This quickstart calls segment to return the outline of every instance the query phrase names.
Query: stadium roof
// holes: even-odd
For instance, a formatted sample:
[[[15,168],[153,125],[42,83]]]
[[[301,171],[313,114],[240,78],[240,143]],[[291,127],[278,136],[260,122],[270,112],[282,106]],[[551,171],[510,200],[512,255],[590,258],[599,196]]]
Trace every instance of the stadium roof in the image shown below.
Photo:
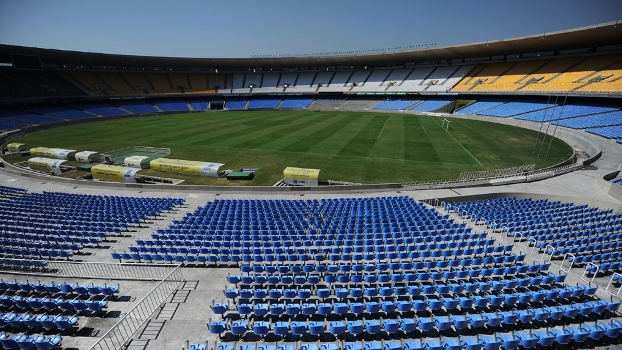
[[[298,67],[314,67],[367,66],[399,64],[413,62],[421,62],[488,57],[510,54],[521,54],[612,46],[622,46],[622,25],[615,22],[609,22],[586,27],[514,38],[444,47],[432,47],[407,51],[323,56],[241,58],[191,58],[140,56],[82,52],[7,45],[0,45],[0,62],[11,62],[10,54],[38,55],[43,64],[64,64],[84,66],[145,67],[154,67],[168,69],[221,69],[225,70],[238,69],[278,69]]]

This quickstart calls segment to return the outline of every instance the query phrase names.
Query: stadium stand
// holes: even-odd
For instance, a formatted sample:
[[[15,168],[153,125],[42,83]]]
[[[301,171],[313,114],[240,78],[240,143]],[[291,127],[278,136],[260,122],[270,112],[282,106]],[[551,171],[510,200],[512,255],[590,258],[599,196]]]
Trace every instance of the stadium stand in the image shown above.
[[[622,139],[622,126],[618,125],[614,126],[602,127],[593,128],[590,128],[584,129],[588,132],[592,133],[608,138],[613,138],[618,140]]]
[[[320,92],[343,92],[348,90],[345,86],[353,72],[349,70],[345,70],[343,71],[336,71],[333,76],[329,84],[325,84],[317,90]]]
[[[181,93],[180,89],[175,88],[171,83],[169,77],[164,73],[146,73],[145,76],[146,79],[150,84],[153,88],[153,93]]]
[[[34,125],[52,123],[61,121],[63,120],[55,117],[45,116],[38,114],[24,112],[6,108],[1,110],[0,111],[0,118],[3,122],[8,123],[7,126],[15,125],[19,125],[23,126],[28,125]]]
[[[485,101],[481,100],[476,101],[458,110],[457,113],[469,115],[470,114],[479,114],[487,109],[498,106],[509,101],[505,99],[500,100],[496,99],[494,100],[489,100]]]
[[[522,119],[540,122],[558,119],[563,119],[609,112],[619,110],[618,107],[609,106],[596,103],[592,105],[585,104],[569,104],[557,106],[516,116],[517,119]]]
[[[409,74],[402,82],[395,85],[387,91],[406,91],[419,92],[423,91],[426,87],[422,82],[431,74],[435,67],[418,67],[413,69]]]
[[[575,57],[552,59],[539,59],[531,61],[517,62],[504,62],[481,64],[476,67],[459,82],[451,91],[510,91],[566,92],[574,91],[597,92],[619,92],[622,88],[620,84],[620,76],[622,68],[622,56],[616,54],[588,57]]]
[[[382,91],[386,89],[386,87],[381,85],[386,79],[390,71],[385,69],[375,69],[370,72],[368,77],[357,85],[352,87],[350,91]]]
[[[543,109],[550,108],[557,105],[550,102],[521,101],[512,101],[502,104],[498,105],[494,107],[489,108],[483,111],[480,114],[491,116],[502,117],[508,117]]]
[[[94,72],[78,71],[71,72],[64,72],[60,73],[68,80],[85,91],[89,94],[95,96],[105,96],[110,95],[110,92],[112,92],[112,88],[95,73]]]
[[[523,91],[563,91],[565,86],[562,79],[558,80],[559,77],[563,77],[566,72],[583,60],[583,58],[572,57],[570,58],[566,58],[550,60],[547,60],[544,65],[540,67],[536,70],[529,74],[525,80],[525,85],[519,89]]]
[[[157,101],[153,101],[153,102],[158,108],[164,112],[170,112],[189,111],[189,109],[188,105],[185,101],[181,100],[155,100]]]
[[[89,113],[69,107],[49,105],[47,106],[41,106],[23,107],[23,111],[24,110],[28,112],[66,119],[74,119],[91,118],[96,117]]]
[[[314,100],[313,98],[299,97],[286,97],[281,104],[280,103],[279,109],[306,109]]]
[[[119,107],[124,110],[128,111],[135,114],[148,113],[157,113],[158,111],[149,101],[143,100],[114,100],[113,102]]]
[[[252,97],[254,98],[250,98],[247,107],[247,109],[276,109],[283,99],[279,98],[264,98]]]
[[[443,73],[447,73],[437,69],[432,75],[439,78],[435,82],[433,78],[429,78],[429,86],[426,91],[448,91],[454,86],[469,72],[473,69],[474,65],[463,65],[454,70],[450,70],[452,74],[448,75]]]
[[[200,111],[207,110],[209,107],[209,101],[203,100],[190,100],[189,103],[193,111]]]
[[[272,72],[270,73],[264,73],[261,82],[261,86],[253,90],[259,92],[282,92],[283,90],[282,86],[279,86],[280,76],[281,78],[281,73]]]
[[[35,97],[41,99],[82,96],[86,96],[84,92],[54,72],[50,71],[19,71],[2,69],[0,72],[0,99],[15,99]]]
[[[299,92],[313,92],[317,88],[312,86],[313,83],[317,74],[316,72],[302,72],[297,75],[297,79],[295,81],[295,85],[291,85],[286,91]]]
[[[561,120],[555,123],[561,125],[576,129],[593,128],[613,126],[618,125],[622,125],[622,111],[615,111],[613,112],[598,114],[587,116],[570,118]]]
[[[0,253],[4,258],[51,259],[69,259],[80,252],[84,245],[98,245],[111,234],[119,234],[127,229],[129,225],[141,223],[148,217],[158,216],[162,212],[182,203],[183,200],[175,199],[120,197],[109,196],[105,197],[51,192],[29,193],[3,199],[4,203],[12,208],[0,211],[3,222],[3,230],[0,241]]]
[[[227,100],[225,104],[225,108],[231,110],[238,110],[245,109],[248,102],[249,101],[245,99],[243,100]]]
[[[73,107],[77,108],[96,115],[104,117],[122,115],[128,114],[129,113],[107,103],[91,103],[89,104],[74,104]]]
[[[400,110],[404,110],[409,108],[414,105],[422,101],[416,100],[412,101],[392,100],[384,100],[386,101],[381,101],[372,108],[377,109]]]
[[[314,80],[313,85],[316,89],[314,90],[319,91],[319,87],[320,88],[324,86],[329,85],[332,80],[335,73],[335,72],[331,71],[327,71],[325,72],[318,72]]]
[[[393,69],[389,75],[387,76],[385,81],[383,85],[385,86],[387,90],[391,89],[393,87],[402,83],[410,73],[413,69]]]
[[[422,102],[410,109],[413,111],[417,111],[432,112],[437,110],[447,105],[452,102],[453,102],[453,99],[447,99],[439,98],[437,99],[429,99]]]
[[[355,70],[351,75],[346,85],[349,89],[351,89],[356,86],[361,85],[363,85],[367,80],[371,73],[371,69],[370,71],[363,70],[363,71],[359,70]]]

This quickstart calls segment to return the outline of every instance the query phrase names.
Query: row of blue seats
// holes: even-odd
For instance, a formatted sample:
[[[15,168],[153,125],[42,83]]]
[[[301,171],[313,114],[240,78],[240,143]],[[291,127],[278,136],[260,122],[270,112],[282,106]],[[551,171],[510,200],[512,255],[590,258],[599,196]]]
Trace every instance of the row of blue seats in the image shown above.
[[[53,295],[61,293],[70,295],[74,293],[78,295],[87,295],[92,296],[103,295],[107,297],[113,296],[119,292],[119,285],[94,285],[80,286],[78,283],[74,284],[62,283],[58,284],[53,282],[43,284],[39,282],[19,281],[15,280],[11,281],[5,281],[0,279],[0,292],[4,293],[9,292],[19,293],[20,292],[46,294]]]
[[[36,334],[30,335],[23,333],[12,335],[5,332],[0,332],[0,343],[5,350],[29,349],[50,350],[57,348],[61,346],[62,338],[60,335],[52,335],[48,336],[40,334]]]
[[[17,223],[18,224],[13,223],[7,227],[7,234],[22,234],[39,235],[44,237],[48,235],[53,236],[71,236],[80,235],[90,237],[97,237],[106,238],[112,233],[119,234],[127,230],[128,225],[122,224],[111,226],[99,226],[95,225],[91,226],[81,225],[66,226],[40,225],[30,225],[26,220],[23,224]]]
[[[589,245],[594,245],[600,243],[616,243],[622,240],[622,233],[605,233],[605,234],[593,237],[587,238],[576,238],[572,239],[569,237],[555,237],[551,237],[551,239],[543,240],[537,240],[536,246],[543,248],[549,245],[556,247],[556,246],[560,246],[560,243],[565,243],[562,245],[569,248],[574,247]]]
[[[274,344],[270,343],[260,343],[240,345],[223,343],[213,349],[218,350],[498,350],[502,348],[506,350],[527,349],[539,346],[544,347],[550,347],[558,344],[567,345],[573,342],[578,345],[584,343],[588,338],[594,341],[601,341],[605,336],[611,340],[617,339],[622,329],[622,323],[615,320],[607,322],[599,322],[559,328],[535,329],[506,333],[480,334],[471,336],[445,337],[432,338],[426,337],[411,340],[387,341],[381,340],[329,343],[324,342],[310,343],[291,343],[279,342]],[[326,326],[330,333],[338,337],[346,332],[346,325],[339,320]],[[283,337],[289,334],[290,325],[274,325],[274,329]],[[183,350],[209,350],[206,343],[195,343]],[[262,333],[265,329],[265,324],[258,324],[258,332]],[[319,333],[320,325],[314,325],[313,333]],[[359,325],[355,324],[352,328],[358,332]],[[370,324],[372,332],[376,324]],[[298,327],[292,333],[302,331]],[[214,332],[218,331],[220,326],[215,327]],[[240,327],[239,332],[244,331]],[[268,327],[272,327],[269,323]]]
[[[31,309],[35,311],[45,310],[47,312],[53,312],[59,310],[63,312],[81,312],[85,310],[89,310],[94,313],[98,312],[108,307],[108,301],[104,300],[91,300],[69,299],[65,299],[61,297],[56,298],[42,297],[43,298],[31,297],[25,298],[18,295],[11,296],[2,294],[4,295],[0,295],[0,305],[6,308],[27,309]]]
[[[606,243],[593,244],[585,245],[579,245],[566,248],[558,248],[564,246],[556,244],[553,248],[555,249],[546,249],[547,246],[542,247],[546,253],[555,256],[569,254],[577,255],[581,254],[584,255],[588,255],[595,254],[595,252],[603,253],[609,251],[616,251],[622,248],[622,240],[617,241]]]
[[[11,238],[10,239],[29,240],[33,241],[37,239],[43,244],[75,244],[85,246],[92,245],[98,246],[103,240],[103,239],[108,237],[107,233],[104,237],[96,236],[98,237],[60,236],[47,236],[42,231],[41,235],[18,234],[5,232],[0,235],[3,239]],[[32,239],[27,237],[32,236]]]
[[[25,194],[29,191],[27,189],[15,187],[0,185],[0,195],[7,196],[15,196]]]
[[[59,331],[61,332],[69,330],[78,325],[79,320],[79,316],[72,316],[54,315],[26,313],[18,314],[14,312],[9,312],[5,313],[0,313],[0,328],[4,328],[8,327],[17,330],[25,327],[29,329],[37,329],[42,328],[47,331]]]
[[[448,297],[425,296],[424,299],[393,301],[395,300],[352,302],[321,302],[309,299],[312,294],[310,290],[301,289],[294,296],[300,297],[301,301],[284,303],[280,302],[266,303],[262,300],[251,303],[241,303],[237,305],[237,314],[241,316],[250,315],[262,317],[266,315],[277,316],[285,314],[292,316],[300,315],[311,316],[318,314],[323,316],[327,316],[333,313],[337,315],[352,314],[359,315],[365,313],[375,314],[381,310],[387,314],[397,312],[404,313],[408,312],[435,311],[442,310],[446,312],[453,310],[464,310],[498,308],[516,308],[521,304],[529,308],[531,301],[539,303],[550,302],[560,305],[563,300],[567,300],[575,295],[585,295],[585,288],[576,288],[569,290],[561,288],[555,288],[534,292],[505,293]],[[362,298],[363,291],[359,288],[338,288],[343,290],[343,295],[339,295],[339,289],[334,295],[342,300],[352,295],[356,300]],[[228,303],[220,303],[212,305],[212,309],[215,314],[224,315],[229,309]],[[614,313],[619,307],[621,302],[604,302],[598,306]],[[390,292],[402,296],[410,289],[402,287],[403,292],[395,288],[389,290]]]
[[[586,255],[576,256],[574,257],[570,256],[569,259],[574,264],[580,265],[590,263],[598,264],[602,263],[611,262],[618,262],[622,261],[622,251],[616,251],[608,253],[602,253]]]
[[[402,245],[388,245],[369,243],[358,246],[340,246],[334,247],[315,245],[294,248],[278,247],[256,247],[234,248],[209,246],[194,246],[198,241],[174,242],[167,242],[174,244],[127,246],[131,253],[150,252],[180,254],[244,255],[261,255],[264,260],[277,261],[285,261],[292,260],[287,256],[279,258],[278,256],[288,255],[307,256],[308,260],[312,258],[318,260],[315,255],[322,255],[325,259],[334,261],[367,260],[373,259],[380,260],[385,259],[377,257],[373,258],[366,257],[367,255],[386,254],[398,255],[394,257],[388,259],[414,259],[418,258],[481,255],[489,256],[498,253],[511,252],[512,244],[495,246],[495,241],[491,240],[469,241],[450,243],[437,243]],[[272,254],[272,258],[267,256]],[[181,247],[178,243],[182,243]]]
[[[51,230],[56,229],[60,229],[66,232],[74,232],[79,229],[75,227],[89,226],[88,231],[96,231],[94,232],[122,229],[126,228],[126,223],[118,220],[113,222],[105,219],[101,219],[85,218],[81,220],[75,220],[71,221],[67,220],[62,220],[65,222],[61,222],[48,218],[37,218],[19,217],[15,216],[14,212],[0,215],[0,218],[6,223],[7,227],[10,227],[17,231],[21,228],[25,233],[34,228],[40,230],[46,229]]]
[[[578,232],[560,233],[553,233],[548,230],[543,231],[549,231],[544,233],[526,232],[520,232],[520,238],[521,237],[533,240],[539,244],[544,243],[564,241],[569,241],[582,240],[589,236],[587,243],[594,243],[622,238],[622,235],[614,233],[622,229],[622,225],[614,227],[611,227],[611,231],[605,230],[601,231],[593,230],[587,230]],[[515,237],[519,236],[518,234],[512,232],[511,236]]]
[[[68,259],[74,255],[73,251],[56,250],[32,249],[28,249],[12,248],[8,247],[6,248],[0,247],[0,253],[4,258],[23,259]]]
[[[509,255],[489,256],[482,257],[448,260],[401,261],[394,261],[362,264],[358,263],[319,264],[291,265],[272,265],[256,264],[250,265],[242,264],[240,267],[241,272],[249,274],[251,273],[260,274],[265,272],[271,275],[278,273],[280,275],[285,275],[291,272],[295,275],[301,273],[309,274],[315,272],[322,274],[327,273],[334,274],[354,272],[365,272],[369,273],[377,271],[407,272],[414,270],[415,273],[432,273],[434,269],[442,269],[451,268],[453,272],[459,273],[461,269],[473,266],[480,266],[512,264],[524,261],[526,255],[520,254],[513,254]],[[244,281],[244,275],[240,278]]]
[[[197,262],[205,264],[232,263],[257,263],[270,262],[293,263],[313,261],[317,262],[328,261],[334,262],[355,261],[361,261],[376,262],[388,260],[403,259],[412,259],[434,257],[434,258],[449,257],[459,257],[464,254],[475,255],[473,254],[483,254],[486,249],[482,248],[480,253],[478,253],[478,249],[453,250],[444,250],[413,252],[394,253],[369,253],[363,254],[359,253],[348,255],[331,254],[327,257],[323,254],[316,254],[312,256],[306,253],[302,254],[279,255],[271,254],[257,254],[253,255],[243,254],[232,254],[228,255],[218,254],[194,254],[197,248],[149,248],[144,247],[136,249],[143,252],[131,253],[111,251],[111,257],[116,260],[162,262],[193,263]],[[158,253],[165,249],[166,253]]]
[[[592,133],[608,138],[622,139],[622,125],[614,125],[616,126],[599,127],[586,129],[586,131]]]
[[[621,271],[622,273],[622,261],[615,261],[613,262],[598,263],[588,264],[585,266],[585,270],[590,273],[593,274],[601,273],[605,275],[611,272],[618,273],[618,278]]]
[[[78,251],[82,250],[83,246],[79,244],[71,243],[54,243],[39,241],[35,242],[24,240],[0,239],[0,246],[5,248],[30,249],[57,250],[62,250],[78,252]]]
[[[556,275],[552,274],[543,276],[467,282],[421,284],[416,282],[405,285],[395,285],[393,281],[387,282],[383,286],[378,285],[365,287],[352,286],[350,287],[330,285],[322,288],[309,288],[309,286],[302,285],[298,288],[268,287],[259,286],[244,288],[228,288],[223,291],[225,297],[235,303],[237,298],[245,300],[256,299],[262,300],[266,298],[277,300],[281,299],[292,300],[298,298],[305,300],[315,296],[319,299],[324,300],[332,296],[340,299],[381,296],[385,298],[397,297],[405,295],[416,296],[423,295],[427,296],[440,295],[445,297],[452,296],[462,297],[462,292],[471,294],[478,293],[498,292],[505,289],[512,290],[518,287],[525,288],[531,286],[550,286],[550,288],[540,288],[536,291],[528,291],[519,293],[519,302],[527,303],[531,301],[540,302],[544,299],[552,299],[558,296],[564,299],[581,297],[585,295],[593,295],[598,287],[578,285],[574,287],[552,287],[557,283],[563,283],[566,275]]]
[[[239,233],[232,235],[225,235],[224,231],[220,233],[218,230],[201,232],[201,230],[191,229],[188,233],[186,229],[158,229],[156,233],[151,234],[152,239],[169,240],[197,240],[204,241],[208,240],[217,241],[223,241],[228,239],[234,241],[250,241],[263,240],[267,237],[273,241],[302,240],[317,241],[315,240],[329,241],[366,240],[371,239],[394,240],[394,243],[399,244],[399,239],[405,242],[409,239],[417,240],[422,239],[429,242],[434,241],[465,241],[483,239],[489,235],[485,232],[471,233],[471,227],[461,230],[465,232],[451,232],[451,228],[446,234],[444,230],[405,232],[345,233],[331,232],[311,233],[303,230],[299,231],[291,230],[283,230],[283,233],[264,233],[258,230]]]
[[[213,235],[228,235],[232,234],[236,237],[258,234],[263,236],[270,235],[278,235],[287,237],[308,236],[311,240],[316,235],[330,239],[338,239],[329,235],[365,235],[365,237],[352,237],[352,239],[361,238],[374,238],[369,236],[383,234],[379,238],[390,238],[413,237],[450,234],[450,235],[470,233],[472,229],[461,224],[428,225],[418,224],[375,224],[363,223],[355,225],[320,227],[310,224],[306,220],[301,224],[289,222],[280,222],[267,225],[253,225],[240,219],[240,222],[227,224],[222,221],[212,224],[199,223],[191,224],[172,224],[167,228],[156,231],[162,234],[183,234],[190,235],[194,234]]]
[[[189,237],[173,237],[137,240],[137,245],[142,246],[195,247],[234,248],[282,248],[280,249],[307,247],[322,247],[324,253],[340,253],[385,251],[398,251],[431,250],[491,246],[495,244],[495,239],[478,239],[472,240],[459,238],[455,240],[447,239],[443,236],[389,239],[375,238],[348,240],[325,240],[321,239],[313,240],[304,238],[292,239],[274,239],[270,237],[261,237],[244,239],[220,238],[208,238],[201,240],[200,236],[193,239]],[[417,247],[415,248],[406,248],[405,245]]]
[[[297,336],[311,335],[320,336],[328,329],[331,334],[339,336],[347,332],[354,335],[365,333],[372,335],[384,332],[391,334],[401,331],[407,334],[417,331],[425,332],[455,329],[464,329],[497,328],[502,326],[525,325],[532,326],[532,321],[545,322],[549,320],[574,319],[578,316],[587,317],[595,313],[592,305],[587,303],[574,305],[563,305],[524,310],[515,310],[457,315],[388,319],[379,319],[343,321],[278,321],[273,324],[268,321],[258,321],[250,322],[243,320],[234,321],[230,323],[223,321],[214,321],[209,324],[210,333],[222,336],[225,332],[229,332],[234,336],[241,338],[251,329],[256,336],[264,337],[270,332],[279,337],[284,337],[290,334]],[[620,327],[616,320],[612,320],[608,325]],[[608,324],[596,322],[596,326]],[[605,330],[603,326],[603,336]]]

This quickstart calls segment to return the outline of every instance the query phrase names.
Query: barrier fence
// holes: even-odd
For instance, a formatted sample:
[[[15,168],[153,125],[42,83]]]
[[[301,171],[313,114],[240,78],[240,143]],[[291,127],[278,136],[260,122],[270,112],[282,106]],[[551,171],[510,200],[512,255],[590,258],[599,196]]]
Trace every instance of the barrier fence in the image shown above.
[[[56,261],[38,260],[5,259],[0,259],[0,270],[18,274],[39,275],[46,276],[76,278],[108,279],[127,280],[161,281],[178,265],[174,264],[150,264],[134,263],[130,264],[124,263],[92,262]]]
[[[180,266],[177,266],[164,278],[142,299],[129,311],[108,331],[89,349],[103,350],[118,349],[125,347],[137,332],[151,317],[154,312],[175,292],[184,281]]]

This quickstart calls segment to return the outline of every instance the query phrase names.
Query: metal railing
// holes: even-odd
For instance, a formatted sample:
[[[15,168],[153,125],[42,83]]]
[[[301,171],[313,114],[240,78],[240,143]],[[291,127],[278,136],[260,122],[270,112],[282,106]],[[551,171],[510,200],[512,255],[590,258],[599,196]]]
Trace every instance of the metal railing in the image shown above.
[[[535,164],[527,164],[529,165],[524,165],[510,168],[496,169],[477,171],[460,173],[459,180],[471,180],[485,178],[494,178],[518,174],[535,170]]]
[[[15,259],[0,259],[0,270],[17,274],[22,274],[74,278],[110,279],[121,280],[132,280],[161,281],[175,268],[180,265],[174,264],[111,263],[107,262],[84,262],[62,261],[35,260]]]
[[[126,346],[136,333],[162,304],[177,290],[184,280],[180,266],[177,266],[163,279],[142,299],[129,311],[89,349],[103,350],[118,349]]]

